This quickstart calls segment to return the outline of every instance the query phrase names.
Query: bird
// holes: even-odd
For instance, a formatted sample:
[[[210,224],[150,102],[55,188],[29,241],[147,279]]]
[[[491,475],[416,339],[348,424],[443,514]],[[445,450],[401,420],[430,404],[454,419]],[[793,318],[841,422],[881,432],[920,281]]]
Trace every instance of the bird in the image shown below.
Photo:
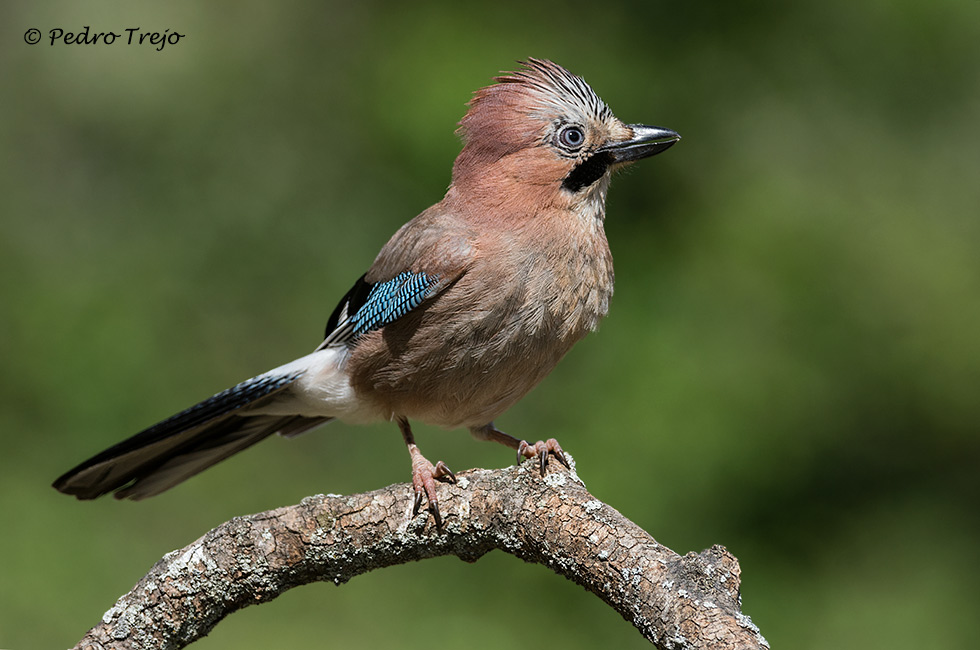
[[[493,422],[550,373],[562,357],[607,315],[614,279],[612,257],[604,230],[606,198],[612,172],[668,149],[681,138],[672,129],[621,122],[584,79],[550,60],[530,58],[473,94],[456,132],[464,144],[453,165],[451,181],[443,199],[403,225],[381,249],[373,263],[342,298],[328,319],[323,341],[307,355],[246,380],[160,422],[82,462],[52,483],[57,490],[86,501],[112,492],[116,498],[139,500],[156,495],[275,433],[290,438],[335,419],[355,424],[387,420],[397,422],[411,459],[415,517],[425,502],[437,526],[442,527],[435,481],[457,481],[444,462],[431,463],[416,446],[411,420],[450,429],[466,428],[475,438],[500,443],[517,451],[518,461],[536,458],[544,475],[550,455],[567,466],[564,450],[554,438],[532,444],[498,430]]]

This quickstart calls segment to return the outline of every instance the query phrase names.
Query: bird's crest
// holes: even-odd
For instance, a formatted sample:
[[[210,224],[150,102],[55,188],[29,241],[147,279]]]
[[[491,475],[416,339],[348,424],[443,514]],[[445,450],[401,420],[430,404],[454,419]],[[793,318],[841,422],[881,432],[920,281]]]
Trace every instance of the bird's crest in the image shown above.
[[[564,116],[574,117],[583,121],[604,121],[614,118],[611,110],[583,79],[551,61],[529,58],[520,70],[502,74],[493,79],[496,83],[476,91],[457,130],[468,150],[483,162],[490,162],[522,148],[534,145],[540,137],[541,125]]]

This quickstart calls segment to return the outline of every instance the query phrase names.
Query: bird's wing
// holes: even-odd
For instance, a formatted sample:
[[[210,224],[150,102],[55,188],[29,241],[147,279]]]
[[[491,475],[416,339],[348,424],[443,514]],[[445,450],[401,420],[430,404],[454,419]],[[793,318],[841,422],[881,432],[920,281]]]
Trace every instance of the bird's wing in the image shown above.
[[[336,307],[327,323],[324,340],[317,350],[333,345],[349,344],[365,333],[385,326],[417,307],[427,298],[436,293],[443,279],[437,274],[405,271],[386,281],[370,283],[365,280],[365,275],[361,276]]]
[[[350,345],[361,335],[388,325],[443,292],[460,278],[470,266],[475,248],[475,237],[459,220],[439,209],[438,204],[404,225],[382,249],[369,271],[360,277],[340,301],[327,322],[325,337],[318,350],[333,345]]]

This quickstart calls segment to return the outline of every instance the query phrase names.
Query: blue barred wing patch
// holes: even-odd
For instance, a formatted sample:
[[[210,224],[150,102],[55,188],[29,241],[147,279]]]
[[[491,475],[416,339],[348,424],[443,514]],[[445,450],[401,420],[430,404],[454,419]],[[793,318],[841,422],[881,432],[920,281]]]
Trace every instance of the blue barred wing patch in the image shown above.
[[[396,320],[417,307],[424,299],[430,295],[438,283],[439,277],[421,272],[403,272],[390,280],[373,285],[362,306],[350,317],[354,337],[380,328]]]

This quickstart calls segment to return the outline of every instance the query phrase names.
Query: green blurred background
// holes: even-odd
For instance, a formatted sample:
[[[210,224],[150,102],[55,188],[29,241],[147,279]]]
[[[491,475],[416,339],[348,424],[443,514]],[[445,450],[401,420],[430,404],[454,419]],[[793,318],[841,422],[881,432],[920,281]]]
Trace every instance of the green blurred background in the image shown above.
[[[453,131],[472,92],[525,56],[552,58],[585,77],[621,118],[675,128],[684,142],[614,180],[606,222],[619,279],[610,317],[537,390],[497,422],[505,430],[530,439],[555,435],[574,456],[589,489],[680,553],[722,543],[739,557],[743,571],[743,606],[775,648],[973,648],[980,633],[978,567],[980,472],[980,2],[663,3],[595,2],[388,5],[371,2],[6,2],[0,12],[0,361],[0,647],[20,650],[71,646],[157,559],[233,516],[285,505],[317,492],[354,493],[408,480],[409,462],[395,427],[333,425],[294,441],[273,439],[158,498],[141,503],[77,502],[50,489],[52,479],[91,454],[219,389],[311,350],[332,308],[396,227],[442,196],[459,144]],[[548,571],[497,552],[470,566],[450,557],[376,572],[341,587],[316,583],[231,616],[195,648],[279,647],[647,647],[637,632],[592,595]],[[168,47],[26,45],[27,28],[79,30],[88,24],[93,32],[134,27],[187,34]],[[512,455],[463,433],[417,427],[421,448],[456,469],[506,466]]]

